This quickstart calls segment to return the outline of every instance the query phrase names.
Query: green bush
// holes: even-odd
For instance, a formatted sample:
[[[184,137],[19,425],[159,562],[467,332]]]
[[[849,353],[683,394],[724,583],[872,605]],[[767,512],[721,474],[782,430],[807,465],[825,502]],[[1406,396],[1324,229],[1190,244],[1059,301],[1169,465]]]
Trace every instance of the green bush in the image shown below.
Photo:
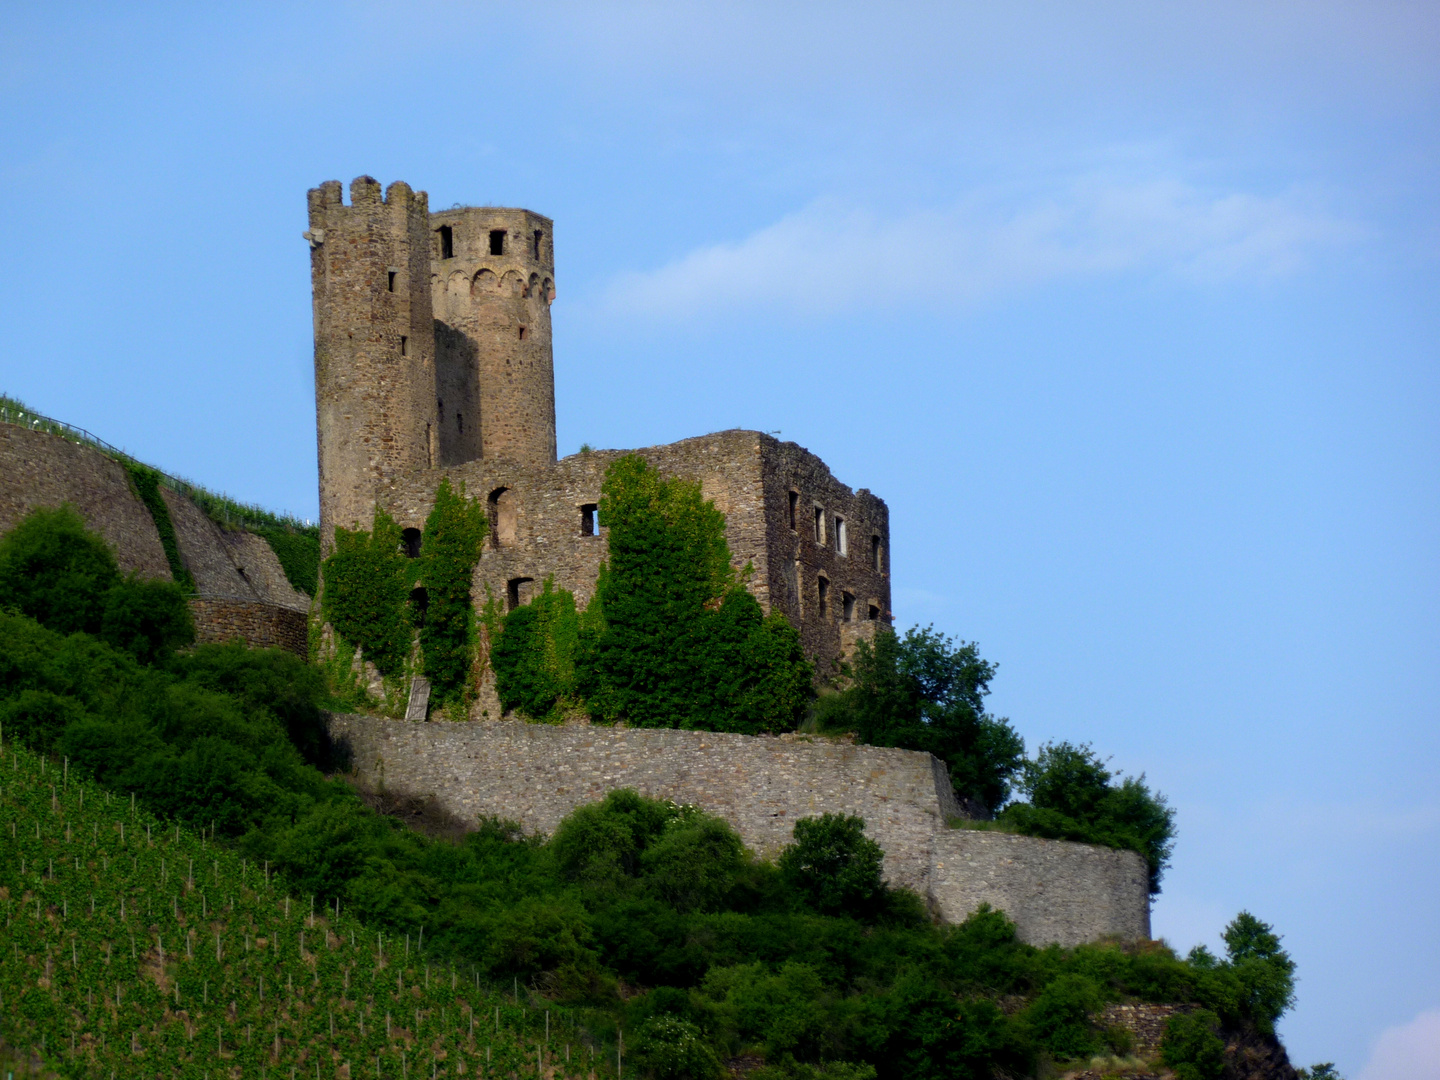
[[[711,1080],[724,1074],[720,1063],[707,1043],[701,1030],[691,1023],[672,1016],[656,1016],[644,1022],[638,1030],[630,1047],[629,1064],[632,1070],[648,1080]]]
[[[1194,1012],[1177,1014],[1168,1019],[1161,1047],[1162,1062],[1173,1069],[1178,1080],[1219,1080],[1225,1070],[1225,1044],[1219,1033],[1219,1018],[1209,1010],[1198,1010]]]
[[[195,626],[189,605],[179,586],[171,582],[142,580],[133,574],[111,586],[107,595],[99,636],[105,641],[129,652],[145,665],[167,662],[177,650],[195,642]]]
[[[1026,1009],[1025,1018],[1034,1030],[1041,1044],[1058,1058],[1071,1060],[1089,1057],[1100,1048],[1100,1037],[1090,1019],[1102,1004],[1099,989],[1093,981],[1082,974],[1060,974],[1048,984]]]
[[[794,843],[786,848],[779,859],[779,868],[784,879],[818,911],[828,914],[849,913],[862,916],[874,913],[883,904],[885,889],[882,877],[883,851],[875,841],[864,835],[864,821],[861,817],[826,813],[820,816],[798,820],[793,829]]]
[[[1226,944],[1229,964],[1240,986],[1242,1008],[1262,1031],[1273,1032],[1275,1023],[1294,1003],[1294,962],[1280,945],[1280,937],[1273,932],[1273,927],[1243,910],[1227,927],[1222,936]]]
[[[80,632],[99,634],[103,621],[108,592],[121,579],[114,555],[103,539],[87,530],[79,514],[68,504],[55,509],[36,508],[0,540],[0,606],[20,612],[61,634]]]
[[[1043,745],[1034,760],[1024,763],[1019,788],[1030,800],[1011,804],[999,815],[999,821],[1027,835],[1084,842],[1137,851],[1145,857],[1149,871],[1151,895],[1158,894],[1164,870],[1168,865],[1174,842],[1174,812],[1161,794],[1151,792],[1142,777],[1117,779],[1088,745],[1077,746],[1063,742]]]
[[[822,730],[855,732],[863,743],[931,752],[947,763],[956,795],[982,813],[993,812],[1007,797],[1010,780],[1023,758],[1023,743],[1006,720],[988,715],[982,706],[996,667],[980,657],[974,643],[956,643],[931,628],[912,628],[902,637],[882,626],[872,642],[859,642],[851,663],[851,682],[844,691],[821,698],[816,707],[816,722]]]

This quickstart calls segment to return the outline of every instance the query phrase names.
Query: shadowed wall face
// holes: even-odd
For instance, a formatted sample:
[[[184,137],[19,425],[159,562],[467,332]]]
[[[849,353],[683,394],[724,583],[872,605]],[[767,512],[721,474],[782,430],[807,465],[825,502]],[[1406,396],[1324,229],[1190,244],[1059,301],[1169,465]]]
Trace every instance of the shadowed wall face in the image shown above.
[[[547,465],[556,462],[555,405],[550,305],[554,298],[553,222],[523,209],[465,208],[430,214],[431,285],[436,324],[440,464],[450,465],[481,458],[504,459],[525,465]]]

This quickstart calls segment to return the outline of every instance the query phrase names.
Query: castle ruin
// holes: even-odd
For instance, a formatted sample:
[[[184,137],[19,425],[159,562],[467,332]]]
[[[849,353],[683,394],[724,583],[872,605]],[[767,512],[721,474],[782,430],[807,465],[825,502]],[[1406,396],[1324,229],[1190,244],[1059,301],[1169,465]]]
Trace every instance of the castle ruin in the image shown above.
[[[693,480],[726,516],[727,538],[737,569],[750,565],[749,587],[765,611],[779,610],[798,628],[804,650],[821,671],[891,618],[888,509],[880,497],[841,484],[815,454],[756,431],[732,430],[633,451],[587,451],[557,460],[551,309],[556,297],[553,222],[524,209],[471,207],[431,213],[426,194],[397,181],[384,190],[369,176],[352,181],[347,204],[337,180],[310,190],[308,198],[313,297],[322,551],[329,549],[336,528],[369,528],[377,504],[400,523],[413,555],[442,477],[487,503],[491,529],[474,577],[473,596],[495,595],[508,610],[525,603],[548,577],[587,604],[606,548],[596,509],[606,467],[625,453],[638,453],[665,474]],[[493,696],[483,693],[476,710],[497,708]]]

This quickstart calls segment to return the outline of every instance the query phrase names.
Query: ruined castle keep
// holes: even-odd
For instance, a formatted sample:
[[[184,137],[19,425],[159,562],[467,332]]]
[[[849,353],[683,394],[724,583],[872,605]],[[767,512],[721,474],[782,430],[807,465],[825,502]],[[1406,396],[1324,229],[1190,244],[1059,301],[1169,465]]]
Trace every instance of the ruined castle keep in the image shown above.
[[[524,603],[547,577],[588,603],[606,545],[596,511],[606,466],[626,452],[638,453],[668,475],[694,480],[727,518],[727,539],[737,567],[752,566],[749,587],[765,611],[781,610],[799,630],[804,649],[822,670],[890,616],[888,509],[881,498],[838,482],[818,456],[755,431],[732,430],[633,451],[588,451],[557,460],[551,309],[556,297],[553,222],[527,210],[489,207],[430,212],[426,194],[397,181],[384,190],[369,176],[352,181],[347,204],[340,182],[326,182],[308,193],[313,299],[322,546],[327,550],[337,528],[369,528],[378,504],[404,528],[413,553],[442,476],[487,502],[492,529],[473,581],[476,600],[493,594],[509,609]]]

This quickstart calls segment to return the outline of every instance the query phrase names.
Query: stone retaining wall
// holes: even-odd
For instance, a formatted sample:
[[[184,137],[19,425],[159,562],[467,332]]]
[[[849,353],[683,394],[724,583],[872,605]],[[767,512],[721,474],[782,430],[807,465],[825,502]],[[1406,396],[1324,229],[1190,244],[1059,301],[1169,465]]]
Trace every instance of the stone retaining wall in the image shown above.
[[[308,655],[307,616],[305,612],[264,602],[226,597],[199,597],[190,600],[190,609],[196,625],[197,643],[222,642],[239,639],[256,648],[280,647],[305,659]]]
[[[620,788],[701,807],[730,821],[750,849],[771,856],[790,841],[795,820],[828,812],[860,815],[885,853],[885,873],[891,884],[916,890],[946,921],[959,922],[984,901],[1008,914],[1028,943],[1072,945],[1109,936],[1135,940],[1149,937],[1148,879],[1143,859],[1132,853],[992,832],[948,829],[946,821],[960,815],[945,765],[930,754],[793,735],[766,737],[675,730],[543,725],[512,721],[418,723],[344,714],[328,715],[330,735],[349,753],[351,771],[361,783],[397,794],[433,798],[440,809],[466,824],[491,815],[517,821],[529,833],[550,833],[570,811]]]
[[[1149,939],[1150,931],[1147,865],[1139,853],[1077,843],[970,829],[945,829],[935,836],[929,895],[942,919],[957,923],[984,903],[1005,912],[1016,925],[1020,939],[1035,944],[1055,942],[1068,947],[1109,936],[1125,940]]]

